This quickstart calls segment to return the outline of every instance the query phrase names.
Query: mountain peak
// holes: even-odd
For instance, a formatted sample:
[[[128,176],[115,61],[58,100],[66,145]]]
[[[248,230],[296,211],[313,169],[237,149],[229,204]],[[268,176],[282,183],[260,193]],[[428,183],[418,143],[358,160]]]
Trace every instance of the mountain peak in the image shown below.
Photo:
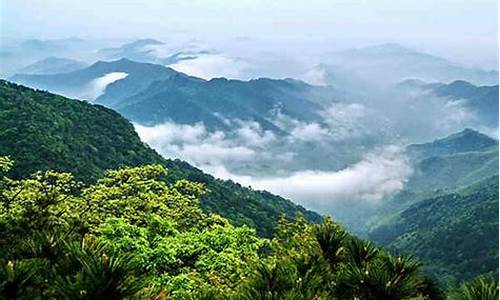
[[[479,140],[477,139],[488,140],[493,140],[493,139],[486,135],[478,131],[471,128],[465,128],[465,129],[457,133],[451,135],[442,139],[437,140],[434,142],[441,141],[448,141],[460,139],[472,139]]]
[[[479,151],[482,151],[493,146],[498,145],[498,141],[480,132],[470,128],[466,128],[466,129],[443,138],[434,140],[433,142],[421,144],[414,144],[407,147],[410,153],[413,157],[422,158],[446,155],[450,155],[460,153]]]
[[[476,86],[467,81],[463,80],[457,80],[448,84],[449,89],[450,88],[461,89],[466,89],[475,88]]]

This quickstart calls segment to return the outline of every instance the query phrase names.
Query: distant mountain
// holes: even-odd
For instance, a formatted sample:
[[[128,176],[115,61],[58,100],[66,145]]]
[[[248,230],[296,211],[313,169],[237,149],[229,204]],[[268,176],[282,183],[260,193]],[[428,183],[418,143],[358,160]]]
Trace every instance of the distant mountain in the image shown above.
[[[465,105],[471,109],[479,115],[484,123],[488,124],[489,126],[498,128],[498,124],[499,120],[498,116],[499,104],[499,88],[498,84],[493,86],[476,86],[468,82],[460,80],[461,81],[455,81],[449,84],[429,85],[428,88],[431,89],[433,94],[455,100],[464,100],[466,101]]]
[[[86,68],[68,73],[44,75],[17,74],[11,78],[12,81],[32,87],[38,88],[65,95],[65,96],[93,101],[102,96],[101,102],[105,102],[108,106],[113,107],[115,103],[124,98],[129,97],[141,91],[149,86],[154,81],[165,79],[178,74],[178,72],[160,65],[145,63],[139,63],[126,59],[121,59],[116,61],[110,62],[99,61]],[[104,79],[111,74],[124,74],[115,81],[108,82]]]
[[[286,115],[295,119],[306,121],[321,120],[319,112],[323,107],[307,98],[307,94],[313,92],[315,88],[299,81],[287,80],[258,79],[249,81],[229,80],[221,78],[208,81],[190,78],[183,76],[175,76],[163,81],[157,81],[142,92],[129,98],[122,100],[120,104],[114,107],[130,119],[140,123],[152,124],[172,120],[179,123],[190,124],[201,122],[212,128],[226,128],[225,119],[231,120],[236,119],[257,121],[265,129],[280,131],[279,125],[273,124],[271,112],[278,108]]]
[[[429,143],[409,145],[407,148],[407,154],[412,162],[413,168],[413,172],[405,185],[405,190],[420,193],[423,191],[434,191],[438,190],[447,191],[453,190],[462,186],[468,185],[487,177],[494,176],[499,174],[498,166],[499,162],[498,157],[498,141],[477,131],[470,129],[466,129],[458,133],[434,141]],[[412,202],[408,200],[407,204]]]
[[[153,39],[139,39],[118,47],[100,49],[97,53],[98,56],[105,60],[114,60],[124,58],[140,62],[151,62],[149,63],[157,62],[157,58],[152,52],[154,51],[148,47],[160,45],[164,45],[164,43],[160,41]]]
[[[212,54],[213,51],[199,44],[195,40],[186,44],[174,46],[169,46],[158,40],[147,38],[145,39],[139,39],[122,45],[118,47],[106,48],[100,49],[96,54],[99,59],[109,61],[124,58],[139,62],[153,63],[168,66],[184,60],[190,60],[199,58],[201,56]]]
[[[377,86],[388,86],[409,78],[416,78],[430,82],[451,82],[457,80],[465,80],[477,84],[498,84],[498,71],[492,71],[463,67],[439,57],[424,53],[396,44],[384,44],[330,53],[326,58],[327,62],[315,70],[316,73],[321,72],[328,83],[333,84],[337,81],[346,82],[359,85],[366,84]]]
[[[422,106],[436,104],[438,101],[444,105],[444,109],[453,113],[453,108],[457,111],[455,113],[463,112],[465,118],[468,118],[469,126],[479,126],[483,128],[488,128],[493,131],[498,129],[499,91],[498,85],[489,86],[485,85],[478,86],[462,80],[454,81],[448,84],[438,82],[430,83],[416,79],[409,79],[401,82],[397,85],[397,90],[410,97],[410,105],[418,105]]]
[[[29,176],[33,171],[50,169],[71,172],[80,180],[88,183],[100,177],[106,169],[157,163],[165,165],[169,171],[166,180],[171,181],[183,178],[202,183],[211,191],[203,197],[201,204],[206,211],[219,213],[238,225],[246,224],[256,228],[259,234],[269,236],[274,230],[278,219],[282,213],[291,216],[301,212],[309,221],[318,221],[320,216],[278,196],[265,192],[254,191],[233,182],[216,179],[183,161],[165,159],[140,141],[132,125],[116,112],[98,105],[92,105],[83,101],[76,101],[46,92],[38,91],[1,80],[0,85],[0,155],[9,155],[16,162],[10,175],[16,178]]]
[[[498,217],[499,196],[498,191],[498,176],[492,176],[482,180],[472,185],[441,196],[420,201],[409,207],[396,217],[371,232],[369,238],[382,245],[394,251],[414,255],[426,263],[428,270],[436,274],[442,283],[452,287],[461,281],[468,280],[480,274],[491,272],[498,273]]]
[[[86,40],[74,37],[70,38],[60,39],[45,40],[37,39],[32,39],[24,41],[18,46],[23,49],[25,51],[53,51],[71,48],[76,48],[84,46],[87,42]]]
[[[450,193],[456,189],[473,183],[488,177],[499,175],[498,164],[498,141],[469,128],[462,131],[428,143],[410,145],[405,148],[413,173],[407,178],[402,191],[372,206],[366,205],[359,207],[352,205],[345,207],[345,216],[336,216],[340,221],[344,221],[350,229],[361,235],[366,236],[367,232],[383,223],[396,217],[407,208],[421,201],[438,195]]]
[[[457,154],[467,152],[471,152],[488,150],[492,147],[498,146],[498,141],[490,137],[472,129],[467,128],[460,132],[451,135],[444,138],[438,139],[430,143],[416,144],[409,145],[407,148],[408,155],[414,160],[422,160],[428,158],[439,156]]]
[[[22,74],[47,74],[66,73],[81,69],[87,66],[87,64],[83,62],[71,59],[55,57],[48,57],[27,66],[17,71]]]

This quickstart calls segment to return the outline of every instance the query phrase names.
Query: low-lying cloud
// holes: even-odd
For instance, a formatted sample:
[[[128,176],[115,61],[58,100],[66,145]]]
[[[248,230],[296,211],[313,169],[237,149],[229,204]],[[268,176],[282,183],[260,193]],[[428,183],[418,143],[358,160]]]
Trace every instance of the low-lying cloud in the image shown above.
[[[111,72],[92,80],[87,86],[84,90],[84,94],[80,98],[88,100],[93,101],[103,94],[104,94],[106,87],[110,84],[116,81],[126,78],[128,74],[124,72]]]
[[[286,177],[257,178],[249,176],[240,176],[229,172],[221,166],[208,168],[207,171],[212,172],[215,176],[226,179],[230,179],[251,187],[272,192],[296,201],[307,206],[320,206],[327,207],[334,202],[343,201],[359,201],[376,202],[403,189],[404,185],[412,170],[400,147],[394,146],[388,146],[371,153],[367,154],[362,160],[344,169],[334,172],[307,170],[300,171]]]
[[[245,69],[249,67],[249,64],[243,60],[227,57],[220,54],[210,54],[198,54],[194,57],[189,59],[183,59],[175,63],[168,66],[180,72],[193,76],[209,80],[210,79],[219,77],[223,77],[231,79],[249,79],[245,75]]]
[[[243,185],[272,192],[293,200],[309,207],[326,207],[338,201],[363,201],[374,203],[401,190],[412,169],[398,146],[388,146],[377,149],[365,155],[357,162],[338,170],[326,170],[303,168],[298,170],[280,173],[280,168],[293,165],[300,156],[307,155],[294,146],[300,138],[310,142],[315,138],[329,135],[328,129],[315,123],[300,124],[292,130],[289,136],[283,137],[262,129],[258,123],[250,121],[232,120],[235,130],[230,133],[219,131],[209,131],[203,124],[183,125],[170,122],[154,126],[134,125],[143,140],[166,157],[183,159],[220,178],[233,180]],[[246,167],[252,165],[268,165],[265,174],[244,172]],[[320,156],[320,161],[329,158]]]
[[[147,143],[158,151],[164,156],[180,158],[190,162],[198,166],[209,165],[223,165],[248,162],[254,161],[257,157],[264,154],[263,148],[268,146],[276,140],[276,136],[271,132],[262,129],[258,123],[250,121],[244,121],[238,120],[233,122],[235,123],[235,128],[234,132],[228,133],[218,130],[210,131],[201,123],[193,125],[186,125],[169,122],[153,126],[146,126],[135,124],[136,129],[141,138]]]

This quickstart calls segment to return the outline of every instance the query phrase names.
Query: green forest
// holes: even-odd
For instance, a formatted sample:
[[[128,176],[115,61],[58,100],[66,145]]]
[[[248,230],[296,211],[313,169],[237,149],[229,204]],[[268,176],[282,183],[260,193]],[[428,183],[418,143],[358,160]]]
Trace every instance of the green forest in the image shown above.
[[[492,208],[498,205],[498,178],[494,177],[451,195],[440,196],[436,201],[420,201],[421,213],[410,207],[395,224],[400,231],[383,231],[390,243],[382,249],[349,233],[328,216],[322,217],[278,196],[244,187],[230,181],[218,180],[181,161],[164,159],[140,141],[131,124],[117,113],[107,108],[0,81],[0,297],[4,299],[284,299],[292,300],[347,299],[498,299],[498,284],[495,270],[486,270],[479,277],[471,276],[457,288],[446,289],[441,283],[450,273],[439,264],[425,265],[409,254],[441,262],[444,258],[420,251],[425,247],[433,247],[443,240],[452,241],[451,227],[494,212]],[[438,219],[454,214],[475,199],[482,199],[465,214],[457,216],[457,224],[441,224]],[[453,276],[482,262],[453,262]],[[499,257],[490,250],[499,241],[487,240],[484,245],[490,260]],[[426,230],[406,234],[416,221],[429,225]],[[489,238],[494,224],[486,224],[481,230]],[[426,219],[428,211],[438,212],[436,219]],[[401,248],[416,250],[411,253],[402,253]]]

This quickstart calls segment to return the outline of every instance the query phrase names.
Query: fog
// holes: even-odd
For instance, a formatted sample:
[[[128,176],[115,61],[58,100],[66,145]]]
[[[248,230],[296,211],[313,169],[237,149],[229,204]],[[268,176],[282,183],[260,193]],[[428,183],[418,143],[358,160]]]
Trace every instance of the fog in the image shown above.
[[[69,3],[61,0],[22,0],[16,1],[0,0],[0,36],[3,42],[28,38],[51,39],[74,37],[97,40],[123,40],[148,37],[164,40],[167,44],[196,39],[209,42],[221,50],[234,54],[262,53],[267,52],[278,53],[282,56],[307,59],[329,51],[386,42],[396,42],[468,65],[480,66],[486,68],[497,68],[497,0],[459,1],[453,0],[437,1],[429,0],[413,1],[381,0],[377,1],[359,0],[277,1],[231,1],[227,0],[209,1],[205,0],[187,1],[158,0],[144,1],[89,0]]]

